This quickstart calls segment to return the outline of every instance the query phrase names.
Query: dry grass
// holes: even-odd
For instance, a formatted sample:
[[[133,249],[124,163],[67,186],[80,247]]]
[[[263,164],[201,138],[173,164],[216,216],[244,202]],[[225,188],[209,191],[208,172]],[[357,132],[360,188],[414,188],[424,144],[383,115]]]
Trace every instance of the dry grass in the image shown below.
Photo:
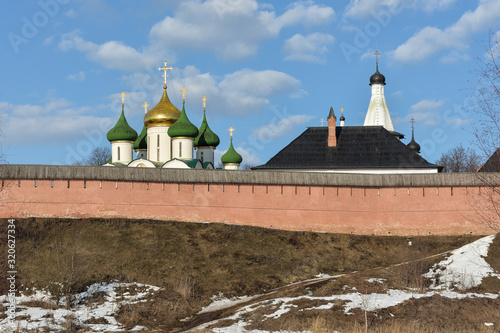
[[[441,237],[429,236],[411,238],[414,244],[420,244],[408,252],[408,240],[404,237],[384,237],[285,231],[221,224],[203,224],[171,222],[92,219],[80,220],[58,219],[20,219],[16,221],[17,235],[16,243],[19,289],[32,288],[46,288],[59,298],[82,291],[92,283],[116,280],[123,282],[138,282],[164,287],[150,302],[122,307],[117,319],[129,328],[140,325],[162,329],[180,327],[179,319],[189,317],[210,303],[210,297],[221,292],[227,297],[258,294],[294,282],[311,278],[320,273],[332,274],[376,268],[453,249],[475,240],[478,237],[466,236]],[[389,278],[399,280],[401,285],[425,288],[423,281],[412,280],[414,275],[423,270],[426,266],[409,267]],[[342,286],[328,285],[315,289],[315,293],[326,293]],[[0,283],[0,292],[5,293],[7,289],[6,278],[1,278]],[[0,230],[6,231],[7,220],[0,220]],[[0,256],[0,265],[5,266],[5,256]],[[322,326],[322,319],[317,319],[317,327]],[[313,326],[313,319],[308,320],[308,327]],[[384,287],[372,284],[371,288]]]

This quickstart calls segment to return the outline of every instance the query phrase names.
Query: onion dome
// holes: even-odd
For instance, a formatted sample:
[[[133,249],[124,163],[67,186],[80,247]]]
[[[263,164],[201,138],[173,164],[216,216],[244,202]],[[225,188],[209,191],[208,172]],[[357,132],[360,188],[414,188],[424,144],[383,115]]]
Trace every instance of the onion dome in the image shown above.
[[[219,138],[210,128],[207,122],[206,117],[206,102],[208,99],[204,95],[202,99],[204,115],[201,126],[200,125],[199,133],[195,138],[193,143],[194,147],[209,147],[214,148],[218,146],[220,142]]]
[[[417,153],[420,153],[420,148],[421,148],[419,144],[414,140],[414,125],[413,127],[414,122],[415,122],[413,118],[411,119],[412,125],[412,139],[408,145],[407,146],[409,149]]]
[[[181,111],[176,108],[171,102],[168,97],[167,92],[167,88],[164,84],[164,91],[162,96],[158,104],[149,110],[146,114],[144,118],[144,124],[146,127],[157,126],[169,126],[175,123],[180,116]]]
[[[146,126],[143,126],[143,128],[141,132],[135,141],[133,145],[133,149],[136,150],[146,150],[147,148],[147,130]]]
[[[376,71],[370,78],[370,86],[374,84],[380,84],[385,85],[385,76],[380,73],[378,67],[378,55],[380,55],[380,54],[377,50],[374,54],[376,55]]]
[[[199,132],[197,127],[189,121],[185,111],[184,102],[182,111],[178,119],[174,124],[169,127],[168,131],[168,135],[172,138],[177,137],[181,137],[196,138]]]
[[[232,135],[234,130],[235,129],[231,126],[229,130],[231,135],[230,144],[230,146],[226,153],[222,155],[221,160],[222,164],[241,164],[242,160],[242,156],[238,153],[236,151],[233,146],[232,139],[233,141]]]
[[[380,84],[385,85],[385,76],[380,73],[378,69],[378,63],[377,65],[377,69],[375,73],[370,77],[370,85],[376,84]]]
[[[107,137],[108,141],[112,142],[117,141],[129,141],[134,142],[137,138],[137,132],[131,127],[129,125],[126,120],[124,113],[124,106],[122,103],[122,110],[121,115],[118,121],[114,127],[107,133]]]

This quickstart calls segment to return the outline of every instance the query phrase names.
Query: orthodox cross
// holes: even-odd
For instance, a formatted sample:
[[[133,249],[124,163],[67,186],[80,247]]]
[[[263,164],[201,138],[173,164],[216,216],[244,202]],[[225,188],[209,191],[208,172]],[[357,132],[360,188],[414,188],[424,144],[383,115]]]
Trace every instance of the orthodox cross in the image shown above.
[[[144,108],[145,113],[147,113],[147,109],[150,105],[146,100],[143,105],[142,103],[142,105]]]
[[[342,107],[340,108],[341,114],[342,117],[343,115],[344,108]]]
[[[232,139],[234,130],[235,130],[231,125],[230,128],[228,130],[230,133],[230,137],[232,141]]]
[[[188,93],[188,91],[185,86],[182,87],[184,88],[179,91],[182,93],[183,101],[183,105],[185,102],[185,96],[187,91]]]
[[[414,118],[411,118],[410,123],[411,121],[412,125],[411,127],[413,132],[414,128],[414,124],[415,122]]]
[[[206,101],[208,101],[208,97],[207,99],[205,94],[202,99],[201,97],[201,100],[203,104],[203,109],[205,112],[206,105]]]
[[[321,124],[321,126],[322,128],[325,121],[322,117],[321,120],[319,121]]]
[[[376,68],[378,72],[378,61],[379,61],[378,57],[380,54],[380,53],[377,49],[374,54],[376,57]]]
[[[122,107],[124,104],[125,97],[127,96],[126,92],[125,94],[123,90],[121,94],[118,95],[121,97],[122,103]]]
[[[379,57],[380,53],[377,49],[374,54],[376,57],[376,61],[378,65],[379,58],[378,60],[378,55]]]
[[[168,74],[167,76],[167,70],[173,70],[173,67],[167,67],[166,64],[167,66],[167,61],[164,61],[164,67],[159,67],[158,70],[162,71],[163,69],[164,73],[164,85],[166,86]]]

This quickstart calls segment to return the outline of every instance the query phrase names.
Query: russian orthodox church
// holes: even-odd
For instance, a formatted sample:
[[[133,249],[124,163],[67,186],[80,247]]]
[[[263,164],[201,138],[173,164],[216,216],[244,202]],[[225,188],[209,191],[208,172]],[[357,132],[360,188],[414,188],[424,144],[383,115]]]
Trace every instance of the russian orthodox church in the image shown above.
[[[185,109],[185,96],[188,91],[184,86],[181,91],[183,98],[182,112],[173,105],[167,94],[167,71],[173,67],[167,67],[165,61],[164,66],[158,69],[164,71],[164,79],[163,94],[158,104],[148,110],[149,105],[146,101],[142,106],[145,108],[144,125],[139,135],[127,122],[124,112],[124,102],[126,95],[123,91],[120,95],[122,102],[122,111],[117,123],[106,135],[111,144],[112,150],[112,158],[103,166],[128,167],[175,168],[210,169],[215,169],[214,152],[220,141],[219,137],[210,129],[206,117],[206,95],[202,98],[204,114],[200,129],[190,122]],[[231,142],[228,151],[222,156],[221,160],[225,170],[238,170],[243,158],[235,150],[232,143],[234,129],[231,125],[230,130]],[[134,160],[133,150],[137,154]]]
[[[407,145],[402,142],[404,135],[395,131],[393,125],[384,95],[385,77],[379,72],[378,63],[378,57],[380,53],[376,50],[376,72],[370,77],[371,97],[363,126],[345,126],[344,108],[339,109],[342,113],[338,127],[334,109],[330,108],[327,120],[328,127],[310,127],[263,165],[251,168],[254,170],[275,170],[309,172],[328,172],[351,173],[380,174],[405,173],[436,173],[441,171],[443,167],[427,162],[420,154],[420,147],[414,137],[414,122],[412,118],[412,141]]]

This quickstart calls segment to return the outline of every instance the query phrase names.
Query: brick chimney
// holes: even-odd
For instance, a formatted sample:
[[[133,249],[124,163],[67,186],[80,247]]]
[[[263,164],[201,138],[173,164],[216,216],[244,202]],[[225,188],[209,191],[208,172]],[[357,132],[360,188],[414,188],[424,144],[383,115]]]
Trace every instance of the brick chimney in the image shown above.
[[[332,107],[331,106],[329,115],[327,119],[328,125],[328,147],[333,147],[337,146],[336,129],[336,120],[337,120]]]

